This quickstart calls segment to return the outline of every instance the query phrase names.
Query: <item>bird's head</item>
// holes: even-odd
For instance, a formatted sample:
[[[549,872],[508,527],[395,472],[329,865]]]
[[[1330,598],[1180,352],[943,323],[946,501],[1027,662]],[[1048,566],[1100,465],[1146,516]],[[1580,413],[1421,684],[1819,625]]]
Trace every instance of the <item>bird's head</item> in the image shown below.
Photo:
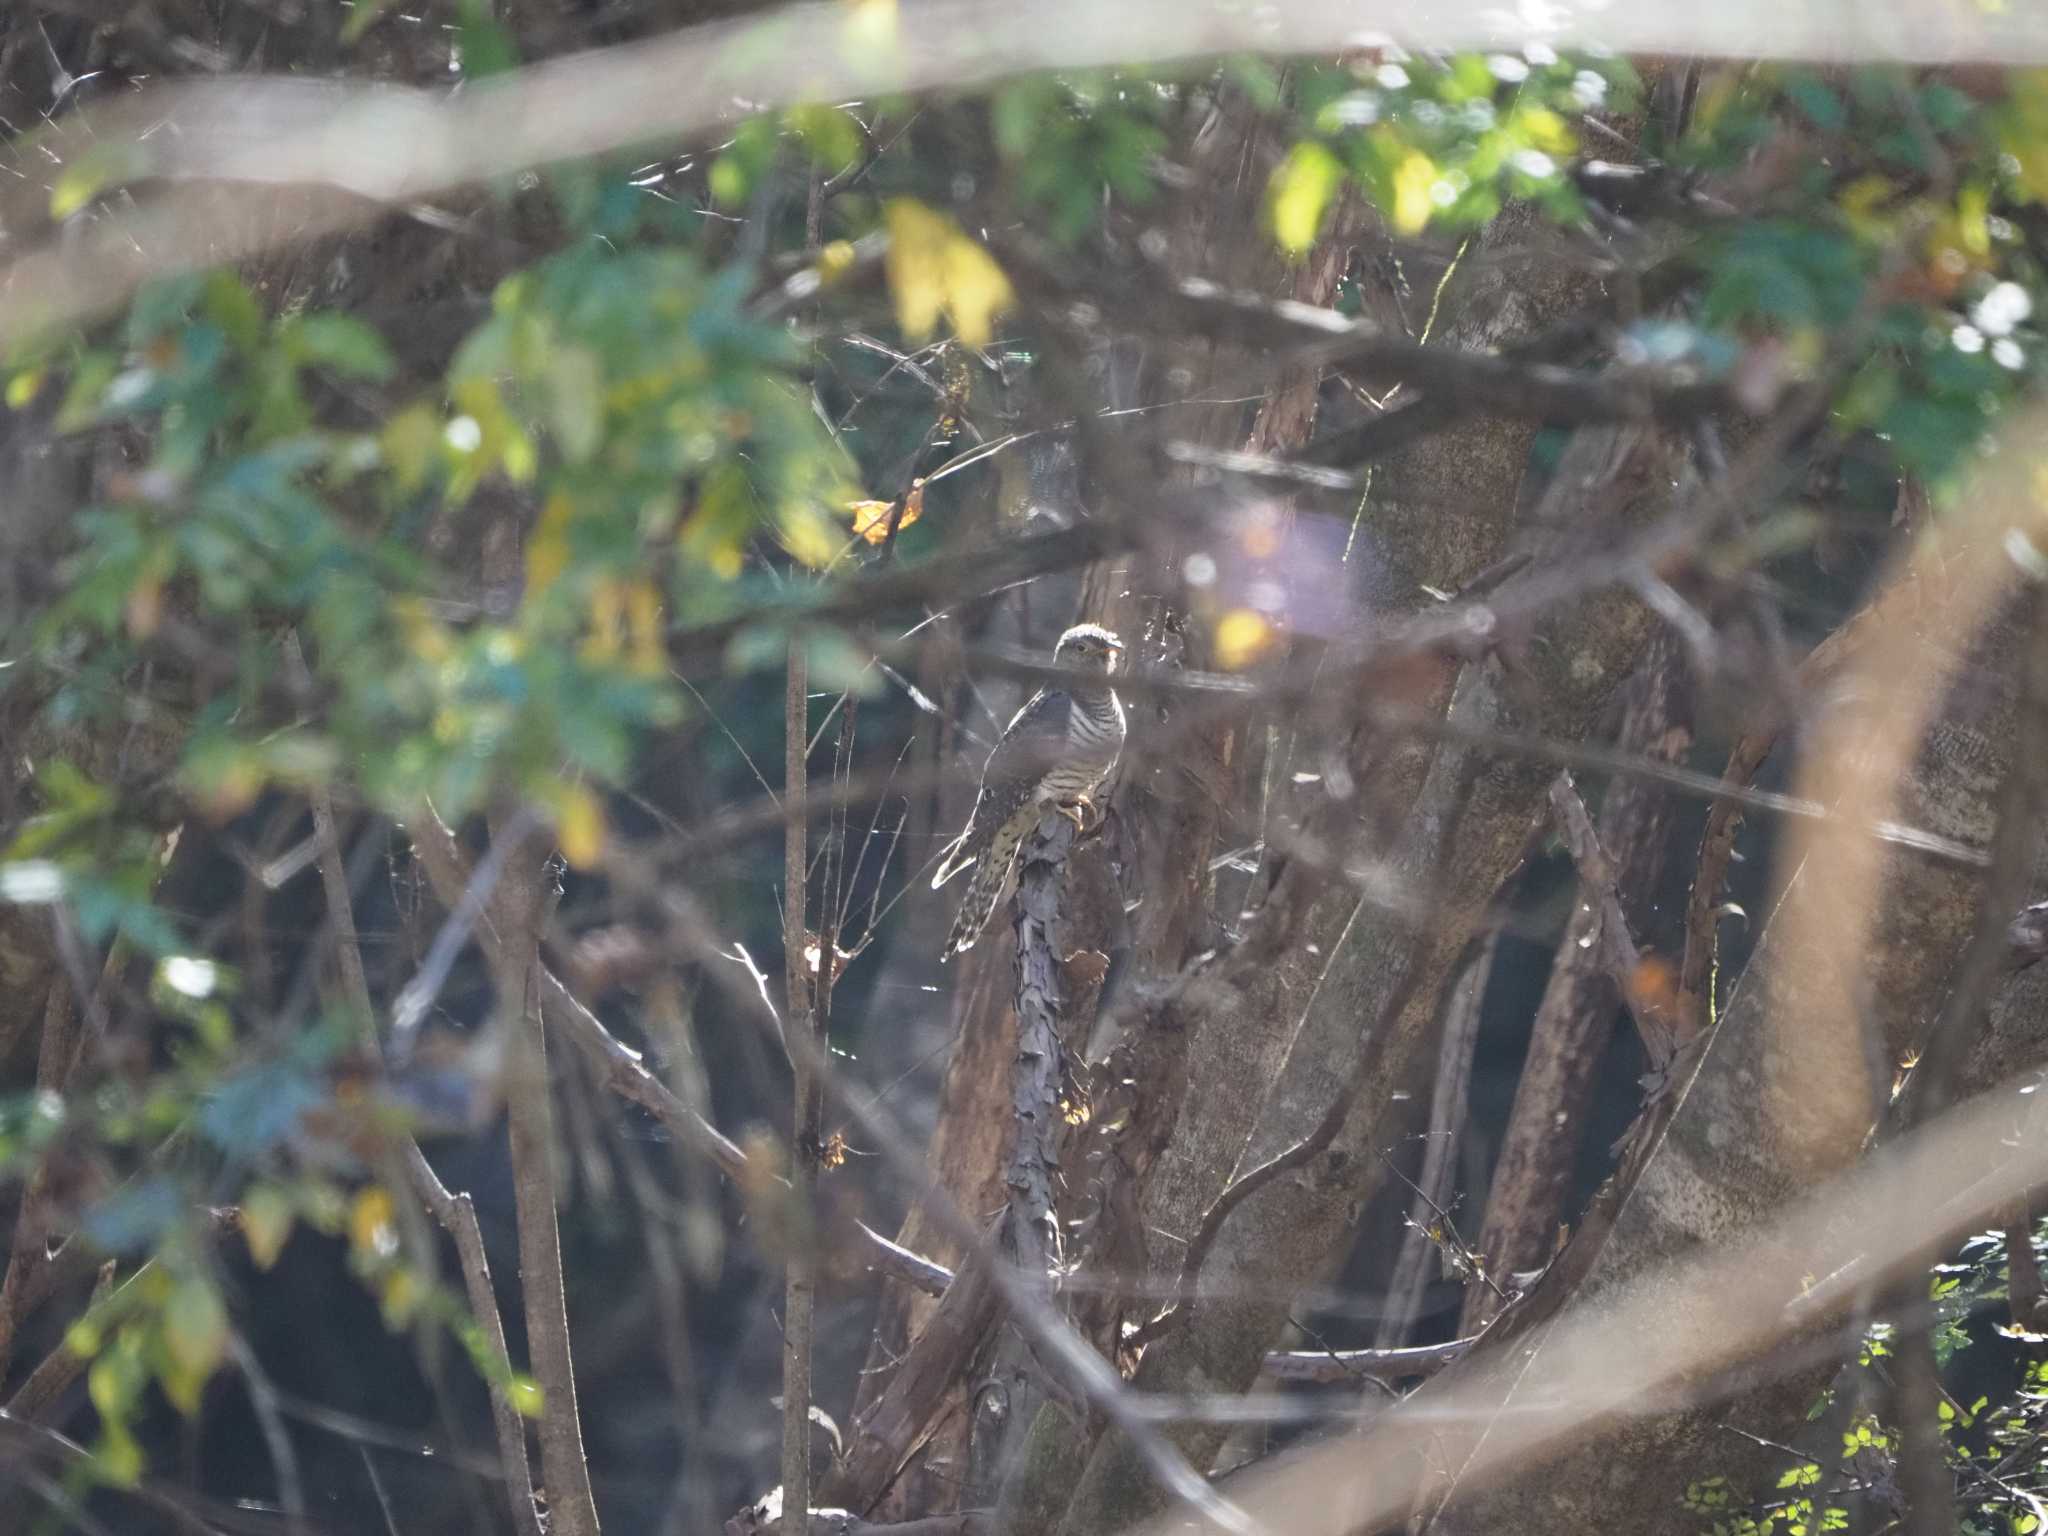
[[[1123,642],[1110,630],[1096,624],[1082,624],[1070,628],[1059,638],[1054,659],[1057,664],[1108,674],[1114,670],[1124,650]]]

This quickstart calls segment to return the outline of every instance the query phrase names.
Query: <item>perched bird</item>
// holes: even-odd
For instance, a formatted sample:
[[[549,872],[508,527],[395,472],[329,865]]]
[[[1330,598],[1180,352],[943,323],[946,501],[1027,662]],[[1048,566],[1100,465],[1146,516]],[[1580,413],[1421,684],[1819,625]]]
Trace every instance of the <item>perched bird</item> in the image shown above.
[[[969,825],[947,850],[931,883],[935,890],[971,866],[974,870],[942,954],[942,960],[972,947],[1000,902],[1019,846],[1046,805],[1084,802],[1116,764],[1127,731],[1123,707],[1107,681],[1125,647],[1114,633],[1096,624],[1082,624],[1066,630],[1055,647],[1054,663],[1103,676],[1040,689],[1012,718],[987,760]]]

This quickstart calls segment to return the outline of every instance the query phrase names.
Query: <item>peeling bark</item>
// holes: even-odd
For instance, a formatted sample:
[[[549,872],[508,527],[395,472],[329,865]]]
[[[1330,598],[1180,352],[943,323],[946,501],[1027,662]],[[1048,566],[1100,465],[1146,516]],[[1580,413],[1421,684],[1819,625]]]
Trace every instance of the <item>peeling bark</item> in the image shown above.
[[[1980,846],[1993,831],[1993,801],[2011,728],[2011,626],[1998,618],[1996,555],[1950,551],[1938,581],[1900,580],[1881,597],[1882,637],[1860,661],[1865,691],[1840,695],[1815,737],[1831,744],[1829,801],[1847,795],[1848,809],[1807,836],[1805,862],[1796,846],[1770,923],[1669,1109],[1669,1128],[1643,1155],[1634,1185],[1619,1191],[1610,1230],[1579,1270],[1574,1306],[1593,1307],[1692,1251],[1729,1250],[1803,1189],[1854,1162],[1877,1118],[1892,1067],[1915,1047],[1939,1008],[1954,964],[1978,919],[1980,875],[1868,839],[1860,818],[1889,815]],[[1756,1484],[1772,1454],[1722,1426],[1776,1439],[1799,1421],[1827,1367],[1782,1375],[1765,1359],[1737,1372],[1731,1401],[1609,1423],[1531,1480],[1449,1506],[1435,1527],[1447,1536],[1494,1531],[1508,1522],[1529,1536],[1559,1536],[1598,1524],[1653,1530],[1676,1520],[1686,1484],[1724,1476],[1738,1499]],[[1859,800],[1854,786],[1881,772],[1888,751],[1904,754],[1897,812]],[[1938,705],[1918,741],[1898,741],[1908,674]],[[1514,1377],[1541,1380],[1543,1366],[1516,1351]],[[1959,667],[1956,641],[1983,624]],[[1682,1328],[1688,1315],[1674,1296],[1670,1324]],[[1573,1279],[1561,1264],[1559,1288],[1569,1294]],[[1452,1447],[1445,1460],[1455,1470],[1464,1452]]]

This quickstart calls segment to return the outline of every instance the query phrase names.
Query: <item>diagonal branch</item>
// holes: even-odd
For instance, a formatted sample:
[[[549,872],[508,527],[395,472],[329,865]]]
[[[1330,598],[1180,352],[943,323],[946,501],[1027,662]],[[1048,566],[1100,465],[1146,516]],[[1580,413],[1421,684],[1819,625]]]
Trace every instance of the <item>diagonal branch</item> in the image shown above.
[[[539,939],[552,901],[544,843],[538,835],[518,835],[519,817],[493,818],[493,837],[511,836],[513,843],[488,905],[503,941],[489,957],[507,1058],[506,1103],[529,1358],[543,1395],[540,1422],[542,1476],[549,1495],[551,1532],[559,1536],[595,1536],[599,1528],[580,1427],[558,1221],[559,1199],[554,1167],[555,1129],[537,980]]]
[[[425,1207],[454,1242],[472,1314],[495,1361],[509,1379],[511,1367],[506,1338],[480,1230],[469,1195],[449,1193],[412,1137],[406,1136],[401,1151],[406,1174]],[[320,871],[330,922],[335,926],[340,964],[351,1007],[367,1031],[375,1014],[362,959],[330,790],[324,784],[314,787],[311,797]],[[494,1424],[514,1526],[520,1536],[542,1536],[540,1517],[533,1497],[524,1423],[502,1379],[487,1382]]]
[[[1601,843],[1586,807],[1568,773],[1561,773],[1552,784],[1549,799],[1584,889],[1599,916],[1597,941],[1605,968],[1645,1046],[1653,1075],[1663,1072],[1688,1036],[1679,1021],[1673,1003],[1643,981],[1641,956],[1630,932],[1617,887],[1615,870]]]

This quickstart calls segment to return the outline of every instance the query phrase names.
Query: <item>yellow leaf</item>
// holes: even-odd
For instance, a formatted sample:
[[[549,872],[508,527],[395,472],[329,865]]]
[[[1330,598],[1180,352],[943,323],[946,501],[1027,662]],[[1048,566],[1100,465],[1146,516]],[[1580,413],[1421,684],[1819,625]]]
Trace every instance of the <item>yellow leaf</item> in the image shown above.
[[[660,594],[651,580],[643,578],[629,584],[625,593],[634,669],[643,675],[658,675],[665,671],[667,663],[663,640]]]
[[[1535,147],[1555,156],[1567,156],[1575,152],[1577,145],[1575,137],[1566,122],[1556,113],[1545,107],[1530,107],[1520,114],[1521,123],[1531,142]]]
[[[31,403],[40,391],[45,375],[41,369],[28,369],[15,374],[8,382],[5,394],[6,403],[10,408],[19,410]]]
[[[220,1296],[203,1276],[194,1275],[180,1281],[166,1305],[163,1318],[165,1351],[174,1370],[160,1373],[160,1380],[177,1406],[188,1413],[196,1410],[199,1392],[226,1352],[228,1321]]]
[[[856,258],[856,250],[852,243],[845,240],[837,240],[825,244],[817,254],[816,265],[821,285],[829,285],[836,281],[852,267]]]
[[[884,210],[890,241],[884,268],[901,328],[908,339],[919,343],[931,335],[942,315],[950,319],[961,340],[971,346],[986,345],[993,337],[993,319],[1014,304],[1014,292],[997,262],[949,218],[912,199],[892,199]]]
[[[1296,145],[1273,175],[1268,192],[1269,215],[1275,238],[1288,252],[1298,254],[1312,246],[1319,231],[1325,209],[1343,177],[1343,165],[1331,151],[1318,141],[1308,140]]]
[[[582,786],[568,786],[561,793],[557,809],[557,839],[564,857],[574,866],[585,868],[595,865],[602,856],[607,836],[603,809],[595,796]]]
[[[1014,304],[1014,293],[1003,271],[984,248],[961,233],[948,248],[947,277],[949,312],[960,339],[969,346],[985,346],[994,338],[994,319]]]
[[[387,1259],[396,1254],[398,1243],[394,1205],[391,1195],[382,1186],[370,1185],[358,1192],[351,1205],[349,1223],[350,1245],[358,1255],[366,1259]]]
[[[508,1385],[507,1395],[512,1405],[521,1416],[530,1419],[539,1419],[543,1407],[544,1399],[542,1388],[529,1376],[522,1373],[514,1373]]]
[[[267,1271],[274,1266],[290,1234],[294,1220],[294,1213],[288,1197],[274,1185],[259,1184],[251,1187],[242,1200],[240,1210],[240,1224],[251,1258],[259,1270]]]
[[[935,329],[944,306],[944,249],[948,236],[948,221],[912,199],[894,199],[887,204],[886,219],[890,241],[884,271],[895,303],[900,328],[911,341],[922,342]]]
[[[1426,227],[1434,210],[1432,190],[1438,178],[1436,167],[1428,156],[1417,150],[1410,150],[1395,170],[1393,178],[1393,206],[1390,215],[1397,232],[1404,235],[1417,235]]]
[[[895,503],[887,500],[859,500],[849,504],[848,510],[853,514],[853,532],[871,544],[880,544],[886,536],[889,520],[889,512]]]
[[[410,1269],[400,1266],[392,1269],[380,1283],[380,1307],[387,1327],[396,1330],[407,1326],[423,1298],[423,1290],[417,1278]]]
[[[559,491],[548,497],[527,550],[526,592],[528,596],[540,596],[557,580],[567,566],[569,553],[567,530],[573,511],[573,504],[567,495]]]
[[[827,565],[837,553],[839,546],[835,531],[819,510],[807,504],[794,503],[784,508],[779,529],[782,545],[799,561],[814,569]]]
[[[590,628],[582,648],[583,659],[596,664],[606,663],[620,651],[625,614],[623,583],[608,578],[597,581],[590,591]]]
[[[891,512],[897,503],[884,500],[863,500],[851,503],[848,509],[853,515],[853,532],[872,545],[881,545],[888,538],[891,521]],[[924,487],[921,480],[913,486],[904,502],[902,512],[894,521],[898,532],[921,519]]]
[[[1216,663],[1223,670],[1240,670],[1254,663],[1272,643],[1274,632],[1272,626],[1261,614],[1246,608],[1236,608],[1225,613],[1216,624],[1213,641]]]

